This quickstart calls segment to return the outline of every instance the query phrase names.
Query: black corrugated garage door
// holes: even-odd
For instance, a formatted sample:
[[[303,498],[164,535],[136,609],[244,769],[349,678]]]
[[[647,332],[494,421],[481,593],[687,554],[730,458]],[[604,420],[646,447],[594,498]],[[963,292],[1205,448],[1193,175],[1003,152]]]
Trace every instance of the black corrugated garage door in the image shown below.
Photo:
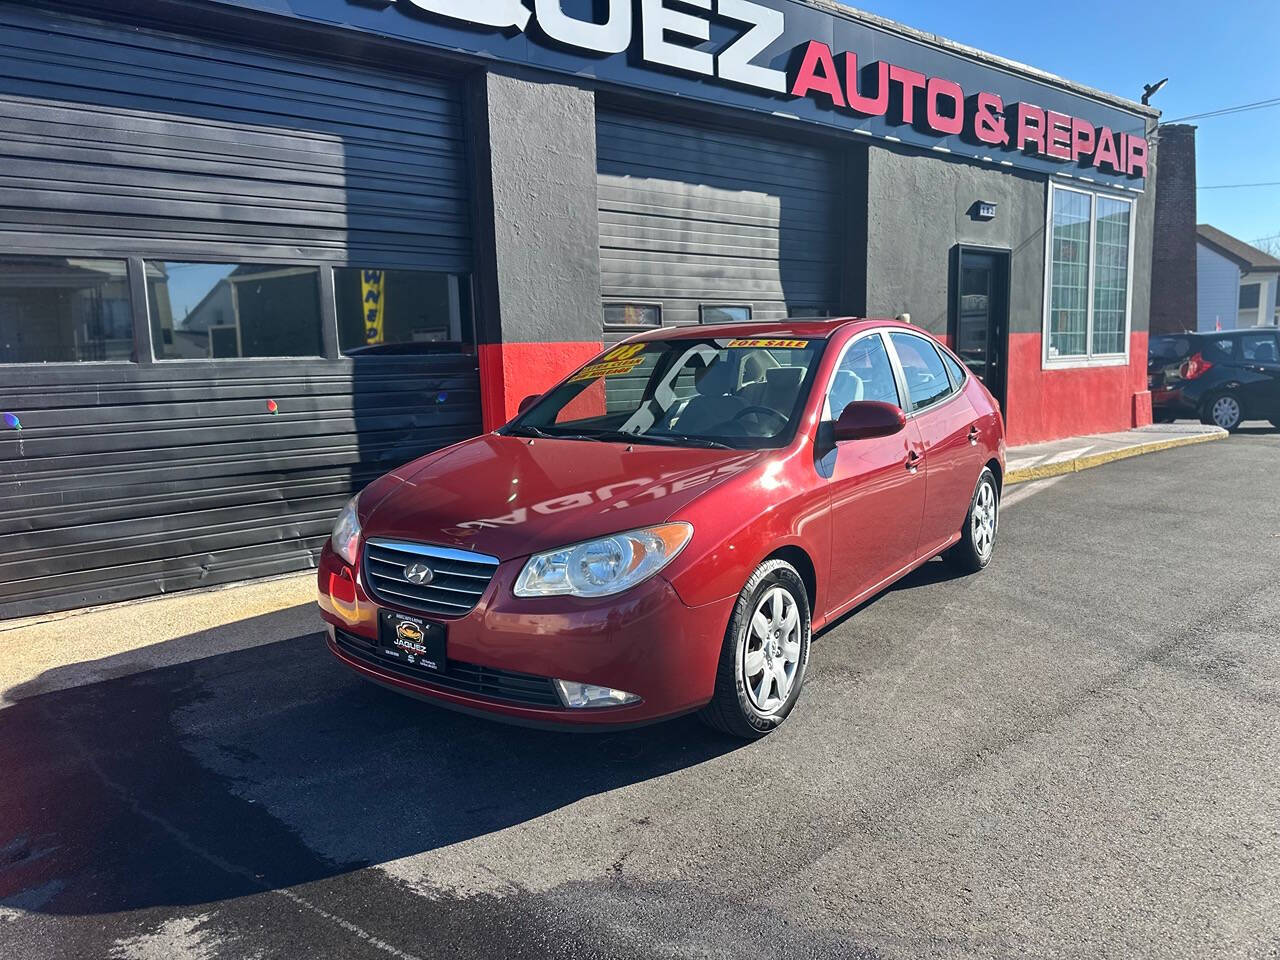
[[[337,355],[333,303],[351,292],[329,271],[338,266],[437,272],[465,296],[472,261],[463,116],[458,91],[446,81],[379,72],[318,57],[278,54],[55,16],[0,2],[0,255],[30,288],[44,276],[96,275],[108,261],[129,263],[115,296],[144,323],[146,293],[166,271],[155,263],[236,264],[240,308],[259,278],[313,268],[322,327],[311,354],[289,359],[179,359],[156,362],[131,354],[127,340],[77,362],[17,362],[0,367],[0,410],[20,420],[22,431],[0,429],[0,618],[309,567],[341,503],[369,479],[432,449],[479,432],[479,391],[474,359],[459,351],[356,358]],[[185,308],[210,315],[209,358],[237,348],[238,328],[221,327],[221,306],[210,300]],[[5,331],[35,329],[24,300],[9,296]],[[259,317],[284,302],[258,296]],[[177,297],[171,271],[166,296]]]
[[[663,325],[686,324],[750,312],[751,320],[836,311],[840,301],[843,156],[838,149],[626,113],[601,111],[597,119],[598,189],[602,293],[606,306],[634,305],[633,319],[654,316],[644,306],[659,306]],[[614,340],[625,329],[611,325],[605,336]]]

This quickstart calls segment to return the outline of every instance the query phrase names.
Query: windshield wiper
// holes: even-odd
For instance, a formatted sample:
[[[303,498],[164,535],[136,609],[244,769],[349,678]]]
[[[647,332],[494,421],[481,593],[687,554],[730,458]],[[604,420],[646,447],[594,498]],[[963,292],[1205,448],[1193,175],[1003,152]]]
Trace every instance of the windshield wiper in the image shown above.
[[[738,449],[730,445],[710,439],[677,434],[637,434],[621,431],[603,431],[591,433],[566,433],[552,432],[533,425],[517,425],[508,429],[508,435],[521,435],[547,439],[556,439],[613,443],[647,443],[722,449]]]
[[[508,427],[506,431],[507,435],[518,436],[529,436],[539,438],[555,438],[555,435],[544,430],[536,426],[522,424]]]
[[[569,433],[552,432],[533,425],[524,424],[511,427],[507,431],[508,435],[523,436],[530,436],[545,439],[559,439],[575,441],[612,442],[611,436],[608,440],[603,436],[599,434]],[[629,442],[631,435],[625,435]]]
[[[679,434],[624,434],[618,433],[619,438],[625,436],[631,441],[644,443],[645,442],[678,446],[686,446],[732,450],[737,448],[722,442],[705,438]]]

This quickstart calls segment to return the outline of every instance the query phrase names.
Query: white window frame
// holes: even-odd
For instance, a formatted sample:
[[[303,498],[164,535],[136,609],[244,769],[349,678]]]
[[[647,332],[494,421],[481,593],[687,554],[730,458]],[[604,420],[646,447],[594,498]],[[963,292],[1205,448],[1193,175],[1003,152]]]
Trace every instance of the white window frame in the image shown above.
[[[1113,192],[1065,185],[1050,179],[1046,212],[1042,336],[1042,368],[1047,370],[1086,367],[1129,366],[1132,327],[1133,272],[1136,223],[1136,204],[1134,198]],[[1055,195],[1061,191],[1075,193],[1090,197],[1089,245],[1089,265],[1087,281],[1086,354],[1063,357],[1050,355],[1051,338],[1050,334],[1053,255],[1053,216]],[[1096,260],[1097,201],[1100,197],[1127,203],[1130,209],[1126,281],[1124,347],[1123,353],[1097,354],[1093,352],[1094,314],[1094,287]]]

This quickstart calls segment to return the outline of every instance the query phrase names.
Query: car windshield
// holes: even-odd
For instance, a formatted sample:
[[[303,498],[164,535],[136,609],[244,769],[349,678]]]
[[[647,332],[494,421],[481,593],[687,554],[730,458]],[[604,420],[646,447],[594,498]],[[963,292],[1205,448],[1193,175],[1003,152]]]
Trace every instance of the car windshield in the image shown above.
[[[781,337],[719,338],[691,337],[625,343],[608,351],[576,372],[504,429],[510,434],[677,445],[742,448],[780,447],[793,436],[825,339]]]

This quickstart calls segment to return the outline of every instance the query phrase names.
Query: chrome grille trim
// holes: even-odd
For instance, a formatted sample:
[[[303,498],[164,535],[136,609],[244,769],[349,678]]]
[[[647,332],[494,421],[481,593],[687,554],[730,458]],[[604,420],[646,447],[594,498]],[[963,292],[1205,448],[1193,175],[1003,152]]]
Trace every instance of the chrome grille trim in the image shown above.
[[[462,616],[474,608],[487,588],[500,562],[497,557],[450,548],[396,540],[373,538],[366,541],[364,553],[365,585],[373,599],[423,613],[449,617]],[[416,561],[423,561],[433,570],[434,578],[430,583],[418,585],[407,580],[403,573],[404,567]]]

